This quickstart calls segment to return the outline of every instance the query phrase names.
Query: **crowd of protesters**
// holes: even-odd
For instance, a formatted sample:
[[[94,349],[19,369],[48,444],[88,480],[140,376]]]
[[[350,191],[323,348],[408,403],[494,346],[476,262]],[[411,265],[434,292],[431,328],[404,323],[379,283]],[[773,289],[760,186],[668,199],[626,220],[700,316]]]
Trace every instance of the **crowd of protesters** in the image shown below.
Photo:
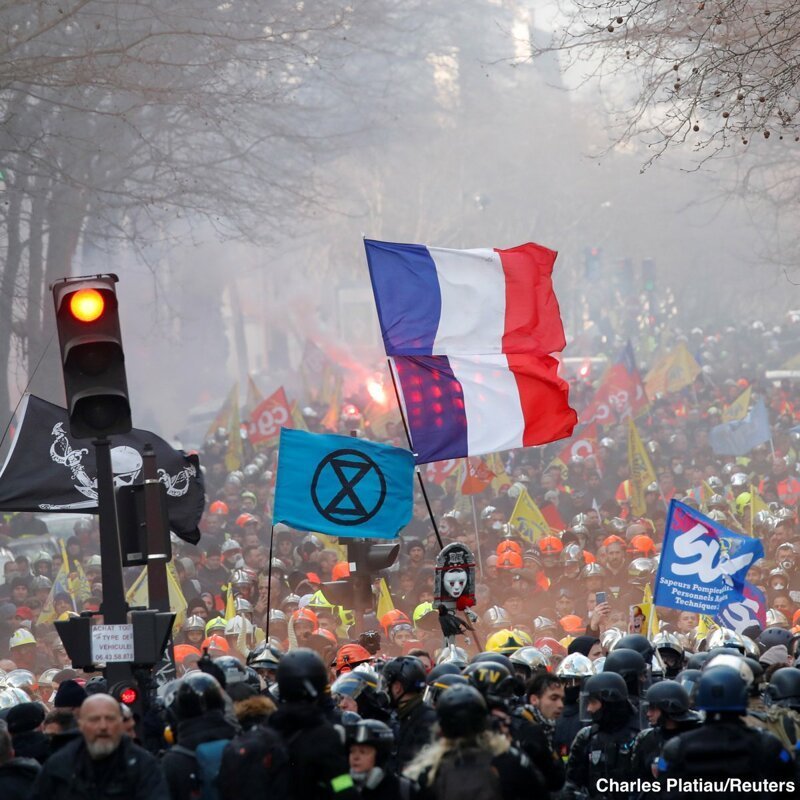
[[[735,777],[756,782],[755,796],[780,796],[797,777],[796,747],[800,730],[800,674],[796,645],[800,632],[800,380],[766,375],[795,356],[800,322],[791,316],[780,329],[756,324],[716,331],[673,331],[664,348],[683,341],[703,368],[693,385],[651,401],[635,422],[655,469],[656,481],[646,487],[644,513],[633,514],[627,420],[601,428],[590,455],[557,459],[565,443],[500,454],[483,490],[464,498],[457,472],[427,480],[428,502],[419,495],[396,562],[383,573],[392,609],[359,617],[325,597],[325,582],[348,580],[350,564],[343,546],[328,537],[269,524],[277,452],[244,444],[245,462],[231,472],[226,465],[230,431],[214,431],[200,452],[208,498],[199,546],[174,541],[174,565],[186,606],[174,645],[176,672],[136,714],[113,698],[101,674],[74,671],[49,618],[99,610],[102,595],[99,540],[94,518],[79,520],[62,553],[32,552],[5,560],[0,605],[0,796],[5,797],[234,797],[253,785],[262,797],[454,797],[471,791],[476,797],[638,798],[654,790],[687,797],[714,791],[707,786],[668,783],[669,779]],[[767,622],[736,633],[690,612],[658,607],[657,630],[639,630],[636,609],[654,583],[670,499],[678,498],[731,529],[761,538],[766,555],[747,574],[768,600]],[[462,542],[476,554],[476,624],[446,647],[432,601],[440,543]],[[709,444],[709,432],[746,388],[769,409],[771,439],[740,457],[717,457]],[[523,489],[557,526],[533,542],[509,521]],[[339,418],[340,431],[405,445],[400,419],[375,434],[350,398]],[[1,524],[0,536],[15,540],[47,533],[33,514],[15,514]],[[600,375],[572,378],[571,399],[579,413],[590,401]],[[65,555],[79,591],[52,592]],[[308,429],[321,431],[326,409],[311,404],[301,409]]]

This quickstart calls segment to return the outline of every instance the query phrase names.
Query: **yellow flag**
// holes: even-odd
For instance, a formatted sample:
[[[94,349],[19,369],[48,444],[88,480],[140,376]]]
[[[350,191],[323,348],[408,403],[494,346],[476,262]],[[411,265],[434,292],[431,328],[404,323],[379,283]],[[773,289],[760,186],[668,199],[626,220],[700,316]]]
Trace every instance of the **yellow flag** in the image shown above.
[[[508,487],[514,482],[506,471],[501,458],[498,453],[494,453],[484,458],[488,468],[494,475],[491,484],[493,490],[497,493],[504,487]]]
[[[248,375],[247,392],[245,406],[247,413],[250,414],[264,399],[264,395],[258,388],[253,380],[252,376]]]
[[[685,343],[681,342],[669,353],[657,361],[644,380],[646,392],[650,398],[678,391],[692,384],[701,370],[699,365],[689,351]]]
[[[238,395],[238,386],[234,387],[233,402],[230,409],[228,427],[228,446],[225,455],[225,463],[228,471],[233,471],[241,468],[243,464],[243,446],[240,429],[241,425]]]
[[[62,564],[53,581],[53,584],[46,600],[42,607],[37,619],[37,625],[53,622],[56,618],[54,603],[55,595],[59,593],[69,593],[69,582],[68,563],[64,556],[63,540],[61,540],[62,552]],[[71,597],[73,604],[73,610],[77,611],[74,597]]]
[[[551,530],[539,507],[530,496],[526,489],[522,489],[516,503],[508,523],[518,532],[521,537],[532,544],[537,542],[542,538],[551,534]]]
[[[186,618],[186,614],[188,605],[181,588],[174,564],[171,560],[167,565],[168,591],[170,606],[170,610],[176,615],[173,625],[173,630],[176,631],[180,630]]]
[[[300,409],[299,409],[296,401],[291,403],[290,411],[294,427],[296,430],[300,430],[308,432],[308,427]]]
[[[232,585],[229,585],[227,591],[227,596],[225,612],[225,620],[228,621],[232,620],[236,615],[234,596]]]
[[[333,384],[326,393],[328,408],[321,421],[321,426],[331,431],[337,432],[339,428],[339,420],[341,404],[341,395],[342,379],[339,375],[333,377]]]
[[[382,616],[390,611],[394,610],[394,605],[385,578],[381,578],[379,584],[379,596],[377,606],[377,616],[379,621],[382,617]]]
[[[631,491],[631,506],[634,516],[643,516],[646,512],[645,491],[648,484],[656,482],[656,476],[647,451],[638,433],[634,420],[629,417],[628,454],[628,461]]]
[[[238,396],[238,385],[234,384],[214,419],[213,419],[206,435],[207,439],[213,438],[218,428],[224,428],[228,425],[235,392]]]
[[[176,616],[173,625],[173,632],[178,632],[186,619],[187,603],[180,586],[174,566],[172,562],[167,563],[167,573],[168,593],[170,609]],[[149,594],[147,580],[147,569],[145,565],[126,594],[126,601],[130,606],[149,607]]]
[[[768,511],[769,507],[760,496],[753,485],[751,483],[750,488],[749,515],[749,533],[751,537],[754,536],[754,517],[761,511]]]
[[[725,407],[722,413],[722,423],[741,420],[747,415],[750,406],[751,392],[751,386],[748,386],[746,390],[733,401],[730,405]]]

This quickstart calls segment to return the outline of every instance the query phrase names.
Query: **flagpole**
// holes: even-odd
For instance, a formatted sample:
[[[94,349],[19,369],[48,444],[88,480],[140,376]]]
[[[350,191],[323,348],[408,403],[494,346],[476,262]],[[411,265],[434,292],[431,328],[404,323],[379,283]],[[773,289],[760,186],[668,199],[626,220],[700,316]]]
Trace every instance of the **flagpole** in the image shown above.
[[[271,585],[273,562],[274,525],[271,526],[269,553],[268,580],[267,612],[265,630],[265,636],[268,643],[269,640],[271,605]]]
[[[444,545],[439,532],[421,473],[419,466],[415,464],[415,470],[419,484],[439,547],[443,549]],[[414,448],[411,440],[410,433],[400,397],[391,359],[387,357],[387,361],[393,386],[405,432],[409,448],[413,452]]]
[[[474,494],[470,496],[476,543],[476,549],[481,577],[483,577],[484,573],[480,543],[477,517]]]

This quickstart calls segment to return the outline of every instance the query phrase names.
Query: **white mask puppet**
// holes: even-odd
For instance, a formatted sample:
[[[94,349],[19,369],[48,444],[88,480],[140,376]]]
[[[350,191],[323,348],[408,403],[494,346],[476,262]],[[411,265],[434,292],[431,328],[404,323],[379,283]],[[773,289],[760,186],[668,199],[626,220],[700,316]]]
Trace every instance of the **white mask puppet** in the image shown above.
[[[449,570],[443,574],[442,579],[444,588],[453,599],[458,599],[462,594],[466,588],[468,579],[467,572],[463,569],[458,568]]]

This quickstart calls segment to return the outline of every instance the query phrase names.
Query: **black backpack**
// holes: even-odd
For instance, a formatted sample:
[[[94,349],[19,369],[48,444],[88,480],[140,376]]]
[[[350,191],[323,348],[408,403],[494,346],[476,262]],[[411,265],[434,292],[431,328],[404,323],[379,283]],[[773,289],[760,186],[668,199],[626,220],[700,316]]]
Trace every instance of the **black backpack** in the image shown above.
[[[440,800],[502,800],[503,796],[498,772],[492,765],[493,756],[484,750],[476,749],[463,750],[457,755],[450,753],[444,756],[437,772],[433,787],[435,797]]]
[[[290,776],[289,756],[287,748],[279,734],[268,728],[259,726],[253,728],[240,734],[228,743],[223,753],[218,779],[221,800],[238,800],[249,797],[272,797],[290,800],[292,796]]]

